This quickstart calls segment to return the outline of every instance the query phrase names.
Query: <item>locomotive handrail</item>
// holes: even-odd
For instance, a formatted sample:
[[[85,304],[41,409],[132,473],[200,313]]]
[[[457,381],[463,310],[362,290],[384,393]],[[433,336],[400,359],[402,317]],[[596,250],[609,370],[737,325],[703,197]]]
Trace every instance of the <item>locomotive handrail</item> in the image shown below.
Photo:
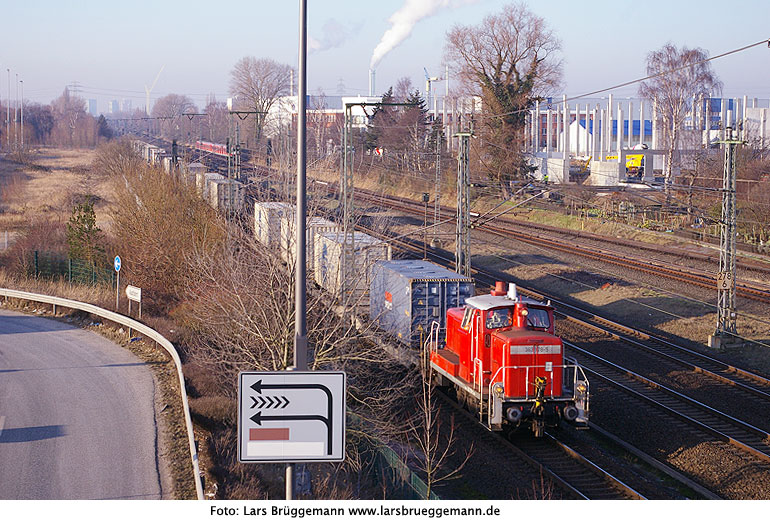
[[[15,298],[37,302],[51,304],[55,315],[57,305],[87,312],[134,330],[153,340],[166,350],[175,363],[178,377],[183,408],[194,475],[197,499],[203,501],[203,491],[200,473],[198,457],[196,449],[192,424],[180,358],[173,344],[157,331],[141,323],[123,315],[86,303],[52,296],[0,288],[0,296]]]

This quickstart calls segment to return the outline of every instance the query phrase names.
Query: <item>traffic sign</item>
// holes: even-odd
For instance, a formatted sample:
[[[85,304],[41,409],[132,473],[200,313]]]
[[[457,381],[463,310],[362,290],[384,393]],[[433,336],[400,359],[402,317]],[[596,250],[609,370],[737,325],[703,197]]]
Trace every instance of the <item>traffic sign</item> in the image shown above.
[[[125,290],[126,295],[128,299],[141,303],[141,288],[136,287],[131,285],[128,285]]]
[[[114,259],[114,267],[116,272],[119,272],[121,267],[121,259],[119,255],[116,255]]]
[[[345,457],[346,378],[344,372],[292,371],[276,372],[241,372],[239,376],[238,397],[239,406],[238,423],[238,462],[266,463],[317,462],[343,461]]]

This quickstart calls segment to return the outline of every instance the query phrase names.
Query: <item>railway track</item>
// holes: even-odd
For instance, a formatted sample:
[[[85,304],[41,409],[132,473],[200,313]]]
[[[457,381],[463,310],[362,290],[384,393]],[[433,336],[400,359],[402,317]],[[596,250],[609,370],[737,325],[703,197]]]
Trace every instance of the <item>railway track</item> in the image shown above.
[[[689,436],[698,443],[714,443],[725,453],[738,449],[755,473],[770,474],[770,433],[742,419],[705,404],[661,383],[578,346],[570,345],[571,350],[587,371],[613,389],[613,395],[629,404],[628,408],[638,410],[655,409],[658,418],[678,430],[687,431]],[[674,364],[710,381],[714,385],[719,385],[721,395],[730,391],[741,395],[735,399],[749,401],[753,410],[766,410],[770,400],[770,381],[699,353],[687,350],[627,327],[588,314],[589,323],[571,316],[569,318],[639,350],[652,357],[645,364],[655,366],[662,362]],[[688,271],[673,271],[668,267],[612,255],[606,251],[579,247],[494,226],[480,225],[476,228],[498,236],[516,239],[618,265],[708,288],[715,288],[713,279]],[[566,466],[563,474],[575,481],[574,477],[584,475],[591,480],[585,485],[570,485],[568,489],[580,498],[613,498],[621,490],[628,496],[630,491],[615,485],[612,493],[599,486],[597,491],[591,490],[596,484],[595,476],[599,476],[600,482],[606,484],[608,479],[595,469],[586,476],[585,470],[595,465],[578,457],[569,463],[574,466],[576,461],[580,462],[578,468],[570,471],[564,456],[574,451],[555,440],[547,442],[553,452],[546,451],[546,444],[539,444],[537,451],[542,451],[540,469],[550,469],[556,466]],[[738,286],[740,296],[765,302],[770,301],[770,292],[745,285]],[[410,209],[404,200],[389,204],[380,196],[376,196],[380,204],[422,217],[425,205],[420,204]],[[554,472],[554,480],[571,484]],[[424,249],[420,243],[416,250],[421,254]],[[765,499],[770,493],[761,492]],[[709,481],[700,476],[701,481]]]
[[[646,333],[595,315],[582,309],[555,301],[561,315],[564,319],[613,341],[623,342],[629,351],[625,358],[636,358],[635,363],[647,366],[650,371],[667,373],[678,370],[685,370],[697,378],[695,386],[707,386],[716,401],[709,406],[661,383],[659,378],[645,377],[606,359],[608,353],[618,349],[604,342],[600,344],[601,353],[593,353],[584,348],[571,346],[582,366],[589,371],[589,378],[596,379],[615,389],[613,396],[624,391],[631,410],[657,409],[658,422],[672,425],[673,430],[687,429],[690,435],[701,441],[706,440],[721,446],[739,450],[743,454],[754,470],[770,472],[770,433],[749,423],[758,419],[757,411],[767,410],[770,405],[770,380],[713,358],[650,335]],[[475,267],[473,276],[489,286],[500,279],[499,274]],[[422,242],[398,240],[398,244],[420,256],[423,251]],[[718,410],[730,402],[749,416],[742,419]],[[702,476],[696,486],[707,498],[718,498],[718,494],[712,493]],[[431,250],[431,259],[441,264],[451,266],[451,257]],[[544,299],[545,295],[520,287],[520,292],[537,299]],[[661,465],[670,467],[666,461],[654,458]],[[560,335],[565,336],[560,327]]]
[[[668,279],[672,279],[684,283],[713,291],[718,290],[715,278],[697,271],[680,267],[674,268],[669,264],[652,260],[641,260],[619,255],[603,249],[599,249],[536,235],[529,231],[523,231],[507,227],[500,221],[481,223],[477,221],[473,229],[491,235],[521,241],[542,248],[546,248],[564,254],[575,255]],[[362,190],[356,190],[356,196],[377,205],[411,214],[421,219],[424,215],[424,205],[413,201],[398,199]],[[770,304],[770,291],[759,285],[739,281],[736,285],[736,293],[739,297]],[[455,213],[444,208],[441,213],[441,222],[454,221]],[[770,273],[768,269],[760,269],[764,272]]]
[[[450,407],[456,416],[461,418],[463,429],[474,429],[474,439],[482,436],[502,454],[502,458],[519,460],[522,464],[531,467],[542,476],[547,478],[562,491],[565,497],[579,499],[645,499],[645,497],[604,469],[551,435],[547,435],[544,439],[536,439],[526,435],[517,438],[514,444],[501,436],[492,433],[479,424],[475,416],[461,407],[453,400],[441,393],[437,393],[442,403]],[[550,492],[550,487],[546,485],[543,489]]]

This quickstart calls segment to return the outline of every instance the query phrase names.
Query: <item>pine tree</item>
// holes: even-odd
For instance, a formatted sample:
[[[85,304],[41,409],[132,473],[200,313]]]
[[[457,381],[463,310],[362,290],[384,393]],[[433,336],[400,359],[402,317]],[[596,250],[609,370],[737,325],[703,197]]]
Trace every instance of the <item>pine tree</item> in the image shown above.
[[[82,260],[93,266],[104,260],[105,251],[101,244],[101,230],[96,223],[96,215],[94,210],[92,197],[88,197],[74,206],[72,214],[66,226],[67,230],[67,240],[70,258]]]

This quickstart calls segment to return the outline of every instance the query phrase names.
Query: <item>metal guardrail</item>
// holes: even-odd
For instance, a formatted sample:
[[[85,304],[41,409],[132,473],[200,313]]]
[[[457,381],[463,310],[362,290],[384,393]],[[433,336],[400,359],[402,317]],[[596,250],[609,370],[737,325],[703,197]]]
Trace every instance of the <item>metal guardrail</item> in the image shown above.
[[[203,491],[198,458],[195,443],[192,424],[184,381],[181,361],[175,347],[168,340],[155,330],[126,316],[89,304],[52,296],[0,288],[0,296],[15,298],[41,303],[52,304],[54,314],[57,306],[66,307],[87,312],[93,314],[134,330],[153,340],[166,350],[174,361],[178,377],[187,431],[197,496],[198,500],[203,500]]]

